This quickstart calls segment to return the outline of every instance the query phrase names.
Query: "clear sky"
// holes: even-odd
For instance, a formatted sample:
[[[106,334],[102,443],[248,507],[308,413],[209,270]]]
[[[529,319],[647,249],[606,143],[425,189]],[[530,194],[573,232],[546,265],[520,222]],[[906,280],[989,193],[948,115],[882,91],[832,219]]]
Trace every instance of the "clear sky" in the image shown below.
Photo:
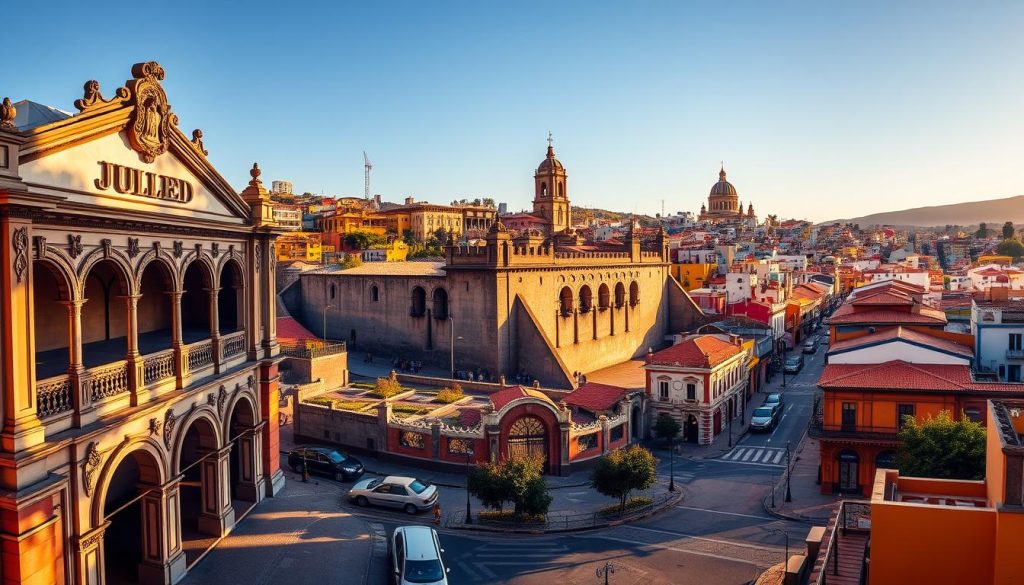
[[[373,161],[372,191],[396,202],[407,194],[436,203],[488,195],[519,210],[532,201],[532,171],[543,157],[549,129],[568,175],[573,204],[639,212],[699,210],[723,160],[743,202],[752,201],[758,213],[823,220],[886,210],[1024,194],[1024,2],[625,2],[464,2],[250,2],[14,3],[4,8],[4,55],[0,62],[0,96],[31,99],[71,111],[85,79],[98,79],[107,98],[129,77],[131,63],[156,59],[168,71],[164,84],[184,131],[202,127],[212,163],[239,189],[244,187],[252,161],[260,161],[266,179],[290,179],[298,190],[360,196],[363,191],[362,150]]]

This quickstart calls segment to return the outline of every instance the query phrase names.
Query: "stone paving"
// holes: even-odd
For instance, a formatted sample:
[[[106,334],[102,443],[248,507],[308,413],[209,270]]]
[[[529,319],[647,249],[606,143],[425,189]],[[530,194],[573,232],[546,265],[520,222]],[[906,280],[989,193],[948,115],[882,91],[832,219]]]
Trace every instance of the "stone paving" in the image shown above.
[[[820,446],[818,440],[807,437],[798,447],[795,453],[790,488],[792,502],[785,502],[785,476],[781,478],[775,489],[775,507],[771,506],[771,500],[766,501],[766,509],[770,512],[789,518],[811,521],[818,525],[825,525],[840,497],[832,494],[821,494],[818,482],[818,468],[820,456]]]

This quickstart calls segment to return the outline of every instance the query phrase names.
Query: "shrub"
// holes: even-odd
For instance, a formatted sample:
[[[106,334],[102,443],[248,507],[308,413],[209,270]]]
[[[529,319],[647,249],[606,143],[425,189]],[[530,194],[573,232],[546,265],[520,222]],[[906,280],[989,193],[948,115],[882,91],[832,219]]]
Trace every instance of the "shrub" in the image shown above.
[[[334,400],[330,398],[326,397],[314,397],[306,400],[305,402],[311,404],[322,406],[330,407],[334,404]]]
[[[638,497],[630,498],[623,508],[620,504],[616,504],[602,508],[598,512],[599,515],[608,515],[619,514],[623,512],[639,509],[653,504],[653,499],[645,496],[640,496]]]
[[[373,393],[378,397],[387,399],[406,391],[397,380],[385,377],[377,378]]]
[[[486,507],[503,512],[505,503],[510,502],[515,506],[513,514],[517,517],[526,517],[545,516],[553,498],[548,493],[545,479],[542,473],[543,461],[538,457],[514,457],[497,463],[488,463],[477,466],[471,470],[468,482],[468,490],[482,502]]]
[[[464,397],[464,393],[462,387],[458,384],[454,384],[450,387],[442,388],[437,394],[435,398],[436,401],[448,404],[458,401]]]
[[[632,446],[627,448],[610,453],[602,457],[592,471],[590,478],[591,486],[603,495],[620,499],[619,509],[624,511],[630,494],[635,490],[644,490],[649,488],[653,485],[656,478],[656,460],[650,451],[638,446]]]
[[[546,523],[546,515],[518,515],[513,511],[509,510],[507,511],[483,511],[478,514],[478,518],[484,522],[505,522],[523,524],[535,524],[542,525]]]

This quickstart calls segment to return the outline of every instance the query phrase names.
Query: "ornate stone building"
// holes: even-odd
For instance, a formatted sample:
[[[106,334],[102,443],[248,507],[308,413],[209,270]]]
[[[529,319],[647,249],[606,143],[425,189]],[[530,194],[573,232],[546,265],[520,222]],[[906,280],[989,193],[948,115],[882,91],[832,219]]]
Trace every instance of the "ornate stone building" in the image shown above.
[[[250,185],[239,195],[209,163],[199,130],[186,137],[161,85],[165,72],[157,62],[134,64],[131,78],[107,100],[95,80],[87,82],[75,116],[28,101],[0,106],[0,273],[3,290],[0,461],[0,509],[4,583],[173,583],[253,505],[282,488],[277,429],[278,388],[275,307],[275,230],[270,199],[254,164]]]
[[[554,229],[563,229],[551,237],[536,230],[524,230],[514,237],[499,220],[492,225],[482,246],[464,246],[450,240],[445,262],[412,262],[362,266],[346,270],[325,269],[301,274],[301,305],[294,310],[314,332],[326,329],[327,337],[347,340],[352,350],[450,365],[453,351],[455,369],[485,369],[492,377],[525,375],[548,387],[567,388],[574,384],[572,372],[588,372],[636,357],[663,346],[665,334],[688,330],[702,314],[669,272],[668,237],[662,232],[643,245],[631,230],[621,245],[584,245],[567,227],[568,202],[564,170],[550,148],[537,173],[537,202],[551,205],[542,209]]]
[[[568,196],[567,185],[567,177],[564,166],[555,156],[553,148],[552,139],[549,134],[547,151],[545,159],[540,163],[534,175],[535,187],[535,196],[533,202],[533,216],[542,219],[545,224],[545,232],[550,235],[566,231],[571,227],[571,208]]]
[[[707,205],[702,205],[699,220],[704,221],[733,221],[756,220],[753,205],[749,204],[746,212],[744,212],[742,203],[734,186],[726,180],[726,173],[723,166],[720,170],[718,182],[713,185],[709,193]]]

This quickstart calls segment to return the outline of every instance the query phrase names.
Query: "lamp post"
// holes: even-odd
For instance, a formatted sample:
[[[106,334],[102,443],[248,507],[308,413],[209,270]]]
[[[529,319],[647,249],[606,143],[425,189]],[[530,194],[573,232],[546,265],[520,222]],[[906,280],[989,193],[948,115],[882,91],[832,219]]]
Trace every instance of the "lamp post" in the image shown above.
[[[466,479],[467,483],[466,490],[466,503],[465,524],[472,524],[471,507],[471,501],[469,487],[470,461],[472,455],[472,451],[467,444],[466,461]]]
[[[324,307],[323,312],[322,338],[326,343],[327,339],[326,333],[327,329],[327,310],[334,307],[327,303]]]
[[[732,421],[734,417],[734,410],[731,403],[729,410],[730,415],[728,423],[728,447],[732,448]]]
[[[609,575],[615,573],[614,567],[611,563],[606,561],[603,567],[601,567],[596,570],[596,574],[599,579],[603,577],[604,581],[604,585],[609,585]]]
[[[671,492],[675,492],[676,490],[674,482],[674,454],[675,450],[674,446],[675,442],[675,438],[674,436],[670,438],[670,482],[668,490]]]
[[[454,325],[454,321],[451,315],[449,315],[448,319],[450,326],[450,378],[455,379],[454,352],[455,338]]]
[[[786,449],[786,458],[787,462],[786,471],[786,489],[785,502],[790,502],[792,501],[790,485],[791,469],[791,442],[787,440]]]
[[[783,565],[785,570],[787,563],[788,565],[789,551],[789,545],[788,532],[784,531],[780,529],[772,529],[772,533],[784,535],[785,541],[785,556]]]

